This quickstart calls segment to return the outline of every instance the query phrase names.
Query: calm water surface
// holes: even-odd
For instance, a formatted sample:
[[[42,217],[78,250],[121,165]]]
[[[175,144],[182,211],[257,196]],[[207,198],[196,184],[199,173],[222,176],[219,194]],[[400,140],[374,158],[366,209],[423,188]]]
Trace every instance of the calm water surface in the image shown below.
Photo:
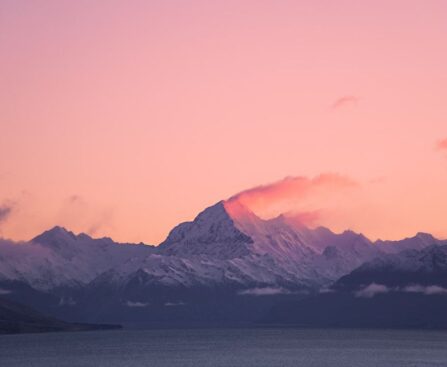
[[[147,366],[155,367],[198,366],[222,366],[261,367],[265,366],[356,367],[388,367],[447,366],[447,332],[345,330],[256,329],[207,329],[191,330],[133,330],[19,335],[0,336],[0,366],[61,367],[67,366],[122,367]]]

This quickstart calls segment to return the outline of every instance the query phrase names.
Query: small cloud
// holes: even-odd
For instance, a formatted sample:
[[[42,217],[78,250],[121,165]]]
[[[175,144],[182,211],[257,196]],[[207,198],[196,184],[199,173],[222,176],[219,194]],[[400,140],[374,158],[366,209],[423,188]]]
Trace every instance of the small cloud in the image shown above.
[[[12,291],[5,289],[0,288],[0,295],[6,295],[12,293]]]
[[[241,295],[264,296],[272,295],[285,294],[290,294],[291,292],[283,288],[265,287],[263,288],[253,288],[244,290],[239,292],[238,294]]]
[[[2,204],[0,204],[0,233],[1,231],[1,225],[8,220],[14,210],[14,208],[16,204],[10,201],[7,201]]]
[[[371,298],[378,294],[393,292],[412,293],[426,295],[447,295],[447,288],[435,285],[424,286],[424,285],[415,284],[402,287],[389,288],[383,285],[374,283],[355,293],[356,297]]]
[[[62,297],[59,302],[59,306],[72,306],[76,305],[76,301],[75,301],[70,297]]]
[[[180,301],[181,302],[168,302],[164,303],[164,306],[173,307],[177,306],[181,306],[185,305],[185,303]]]
[[[442,151],[447,151],[447,138],[442,140],[441,140],[436,143],[436,149]]]
[[[13,210],[14,206],[12,203],[8,202],[1,205],[0,206],[0,223],[1,223],[7,220],[11,214]]]
[[[319,293],[322,294],[334,293],[335,291],[333,289],[324,287],[324,288],[319,289]]]
[[[357,105],[357,104],[359,100],[356,96],[348,95],[346,96],[344,96],[338,99],[332,104],[331,109],[333,110],[337,110],[341,108],[345,107],[349,105]]]
[[[358,290],[355,294],[356,297],[365,298],[371,298],[378,294],[382,294],[387,293],[391,290],[386,286],[380,284],[372,283],[371,284],[367,286],[359,291]]]
[[[408,293],[424,293],[424,289],[426,288],[420,285],[411,285],[403,288],[402,291]]]
[[[431,286],[426,287],[425,292],[426,295],[432,295],[445,294],[447,293],[447,289],[439,286],[433,285]]]
[[[81,196],[76,194],[74,194],[70,196],[69,195],[68,200],[69,202],[74,203],[80,202],[81,204],[83,201],[83,200]]]
[[[412,293],[419,293],[427,295],[434,295],[447,294],[447,289],[436,285],[425,286],[419,285],[412,285],[406,287],[402,289],[403,292]]]
[[[128,301],[124,304],[128,307],[134,307],[139,308],[146,307],[150,305],[149,303],[140,302],[136,301],[137,302],[129,301]]]

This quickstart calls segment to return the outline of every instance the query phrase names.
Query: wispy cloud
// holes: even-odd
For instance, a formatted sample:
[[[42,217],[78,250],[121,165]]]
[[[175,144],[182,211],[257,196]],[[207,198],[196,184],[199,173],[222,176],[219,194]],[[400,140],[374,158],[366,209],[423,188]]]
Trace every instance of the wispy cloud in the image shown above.
[[[0,207],[0,223],[7,220],[7,219],[10,215],[12,211],[12,207],[7,205],[3,205],[1,206]]]
[[[381,294],[388,293],[391,289],[384,285],[373,283],[356,292],[355,295],[356,297],[365,298],[371,298],[377,295],[377,294]]]
[[[322,294],[335,293],[335,290],[332,289],[327,287],[322,287],[324,288],[319,289],[319,293]]]
[[[442,140],[441,140],[436,143],[436,149],[442,151],[447,151],[447,138]]]
[[[233,196],[227,200],[227,207],[231,210],[232,204],[239,204],[250,209],[256,213],[270,207],[279,206],[285,203],[289,206],[295,202],[300,201],[311,196],[319,196],[316,194],[331,193],[337,192],[343,189],[356,187],[360,185],[348,177],[337,174],[326,173],[313,178],[309,178],[301,176],[295,177],[288,177],[270,184],[257,186],[243,191]],[[315,209],[303,211],[293,207],[294,212],[301,213],[301,219],[308,221],[314,221],[318,218],[319,212]]]
[[[283,294],[290,294],[291,292],[283,288],[268,287],[264,287],[262,288],[253,288],[244,290],[239,292],[238,294],[241,295],[262,296],[265,296]]]
[[[298,226],[312,227],[318,224],[322,216],[322,210],[312,210],[314,211],[300,212],[296,212],[286,213],[284,214],[288,221],[288,222]]]
[[[0,295],[4,295],[12,293],[12,291],[5,289],[0,288]]]
[[[59,301],[59,306],[75,306],[77,303],[73,298],[69,297],[62,297]]]
[[[177,302],[168,302],[164,303],[164,306],[170,307],[183,306],[187,304],[181,301]]]
[[[379,284],[375,283],[371,283],[371,284],[354,293],[356,297],[371,298],[378,294],[390,293],[391,292],[412,293],[426,295],[447,295],[447,288],[442,287],[437,285],[427,285],[413,284],[402,287],[393,287],[391,288],[384,285]]]
[[[447,294],[447,289],[436,285],[425,286],[419,285],[411,285],[402,289],[403,292],[412,293],[421,293],[427,295],[434,295]]]
[[[84,232],[92,236],[98,235],[99,234],[106,229],[109,229],[113,227],[113,209],[105,209],[99,210],[90,204],[82,195],[76,194],[72,194],[63,201],[60,211],[57,215],[56,222],[61,224],[69,228],[74,228]]]
[[[12,213],[14,209],[16,204],[14,202],[10,201],[7,201],[0,205],[0,228],[2,224],[8,220]]]
[[[136,301],[137,302],[130,301],[128,301],[124,304],[128,307],[139,308],[141,308],[149,306],[149,303],[142,302]]]
[[[359,99],[358,97],[352,95],[349,95],[338,98],[331,106],[331,110],[336,110],[345,107],[349,105],[355,105],[358,103]]]

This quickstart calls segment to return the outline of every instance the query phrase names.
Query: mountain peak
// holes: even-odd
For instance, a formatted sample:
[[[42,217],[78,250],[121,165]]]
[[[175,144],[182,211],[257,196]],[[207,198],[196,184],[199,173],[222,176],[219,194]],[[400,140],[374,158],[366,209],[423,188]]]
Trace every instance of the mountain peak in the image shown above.
[[[233,220],[238,221],[248,221],[259,220],[260,218],[255,215],[249,208],[242,204],[239,200],[235,199],[230,199],[225,201],[221,201],[220,204],[223,205],[225,211]]]
[[[423,232],[419,232],[413,237],[419,238],[423,240],[433,241],[435,240],[434,236],[429,233]]]
[[[45,244],[59,242],[63,242],[76,240],[76,235],[72,232],[63,227],[60,226],[56,226],[52,228],[33,238],[31,241],[36,243]]]
[[[418,232],[417,234],[412,237],[408,237],[402,240],[396,241],[387,241],[379,240],[375,242],[376,246],[386,253],[394,253],[405,250],[412,249],[417,249],[419,250],[431,245],[441,245],[447,242],[435,238],[432,234],[422,232]]]
[[[220,258],[230,258],[239,257],[248,254],[247,244],[251,243],[252,239],[238,229],[223,200],[219,202],[199,213],[193,221],[181,223],[172,230],[164,242],[159,245],[160,252],[165,254],[181,256],[198,255],[210,255]]]
[[[67,229],[66,228],[62,226],[57,225],[52,228],[44,232],[45,233],[53,233],[66,234],[73,233]]]
[[[215,204],[209,207],[208,207],[201,212],[195,217],[194,221],[203,221],[226,220],[230,217],[225,207],[225,205],[224,201],[220,201]]]

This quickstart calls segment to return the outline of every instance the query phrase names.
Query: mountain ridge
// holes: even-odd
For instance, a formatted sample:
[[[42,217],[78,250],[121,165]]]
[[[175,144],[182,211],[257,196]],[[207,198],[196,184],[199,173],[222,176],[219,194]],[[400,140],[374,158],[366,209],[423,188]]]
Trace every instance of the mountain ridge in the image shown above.
[[[27,300],[39,310],[72,321],[117,322],[126,317],[152,318],[167,317],[197,318],[198,308],[210,319],[223,317],[216,302],[229,308],[234,316],[240,314],[235,305],[244,309],[244,317],[254,318],[249,311],[259,303],[258,311],[273,304],[267,299],[298,298],[324,290],[363,264],[397,253],[401,250],[422,249],[434,242],[438,245],[444,243],[427,234],[421,234],[399,241],[371,241],[363,235],[349,230],[337,234],[324,227],[309,228],[285,214],[271,219],[262,219],[237,202],[220,201],[199,213],[192,221],[181,223],[172,229],[166,239],[158,246],[116,243],[108,237],[95,239],[83,233],[77,234],[57,226],[35,237],[29,242],[18,245],[0,240],[0,289],[8,299],[20,301]]]

